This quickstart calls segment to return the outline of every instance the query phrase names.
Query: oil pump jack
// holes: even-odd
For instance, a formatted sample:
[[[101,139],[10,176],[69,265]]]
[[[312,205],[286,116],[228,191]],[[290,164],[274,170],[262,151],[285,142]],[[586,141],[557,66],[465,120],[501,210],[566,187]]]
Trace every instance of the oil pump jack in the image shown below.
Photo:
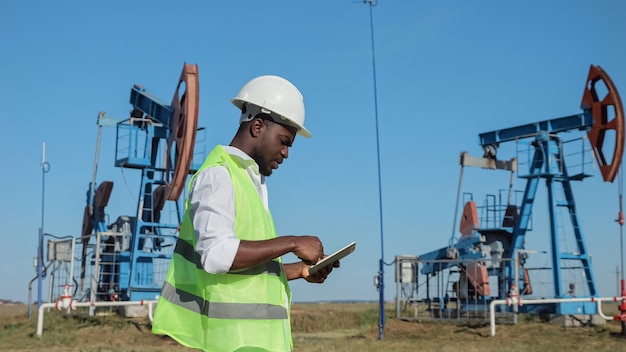
[[[460,238],[450,242],[448,246],[420,255],[419,259],[425,263],[420,270],[422,274],[429,276],[452,267],[460,268],[472,293],[484,302],[494,298],[505,299],[510,295],[531,294],[533,290],[524,264],[529,257],[525,248],[525,238],[531,222],[531,216],[540,182],[544,180],[547,191],[551,250],[551,276],[554,298],[579,297],[598,297],[589,254],[577,213],[571,182],[582,180],[591,175],[584,172],[570,175],[563,148],[565,142],[559,137],[561,133],[572,131],[582,131],[586,134],[604,181],[613,182],[620,166],[624,149],[624,115],[622,103],[616,88],[609,76],[601,67],[591,65],[585,86],[581,105],[582,113],[478,134],[484,153],[483,158],[475,158],[464,152],[460,159],[461,168],[468,166],[511,171],[511,180],[514,173],[527,181],[520,206],[512,203],[509,199],[499,223],[494,226],[480,226],[475,202],[469,201],[465,204],[460,224]],[[525,170],[520,170],[518,158],[505,161],[496,159],[497,149],[502,143],[530,140],[530,150],[535,154],[527,161]],[[596,314],[597,308],[593,302],[565,302],[548,306],[551,314]],[[557,208],[566,209],[574,234],[576,249],[565,251],[560,241],[562,228],[558,225]],[[566,281],[566,273],[578,270],[583,287],[576,287]],[[496,296],[491,297],[489,276],[496,276],[501,287]],[[610,134],[616,137],[612,143],[607,139]]]
[[[149,92],[142,85],[135,85],[131,88],[130,97],[131,111],[128,119],[118,121],[107,116],[102,111],[98,116],[98,134],[95,160],[92,178],[88,189],[81,234],[82,241],[80,283],[81,291],[91,300],[135,300],[154,299],[159,294],[170,259],[184,210],[179,201],[189,174],[194,172],[200,164],[193,164],[196,141],[199,101],[199,85],[197,65],[185,63],[170,105]],[[123,169],[133,169],[142,172],[135,214],[120,216],[110,224],[106,210],[113,187],[113,181],[102,181],[97,186],[96,177],[102,130],[106,126],[114,126],[116,130],[115,166]]]

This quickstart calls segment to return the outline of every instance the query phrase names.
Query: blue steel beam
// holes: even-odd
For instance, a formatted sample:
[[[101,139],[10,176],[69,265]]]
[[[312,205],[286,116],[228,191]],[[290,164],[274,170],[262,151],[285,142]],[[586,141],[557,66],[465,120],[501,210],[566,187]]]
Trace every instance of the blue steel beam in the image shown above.
[[[556,133],[574,130],[585,130],[589,128],[593,125],[593,118],[590,110],[585,110],[580,114],[572,115],[543,121],[492,131],[479,134],[480,146],[496,145],[502,142],[513,141],[517,139],[531,137],[541,132]]]
[[[456,258],[448,258],[448,249],[451,247],[445,247],[420,255],[419,258],[423,263],[421,271],[422,274],[433,274],[437,272],[462,263],[467,260],[483,258],[483,254],[479,247],[481,243],[481,236],[478,235],[460,239],[459,241],[452,246],[457,252]]]
[[[146,90],[143,86],[135,84],[131,90],[130,103],[145,114],[165,125],[167,128],[171,128],[171,119],[173,115],[173,110],[171,106],[156,96],[146,91]]]

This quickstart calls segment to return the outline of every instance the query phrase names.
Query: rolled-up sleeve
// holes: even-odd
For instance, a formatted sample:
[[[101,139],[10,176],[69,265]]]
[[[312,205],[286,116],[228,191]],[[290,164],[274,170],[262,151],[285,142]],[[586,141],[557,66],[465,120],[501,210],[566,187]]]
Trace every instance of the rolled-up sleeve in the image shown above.
[[[213,274],[224,273],[230,270],[240,242],[235,235],[235,199],[232,179],[227,169],[222,166],[206,168],[197,175],[190,191],[190,214],[194,229],[197,242],[195,250],[201,256],[201,260],[204,270]]]

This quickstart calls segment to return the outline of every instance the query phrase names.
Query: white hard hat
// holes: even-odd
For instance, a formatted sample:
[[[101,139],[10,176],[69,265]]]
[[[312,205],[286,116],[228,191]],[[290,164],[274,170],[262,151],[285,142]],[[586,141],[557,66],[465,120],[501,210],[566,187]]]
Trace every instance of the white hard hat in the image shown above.
[[[242,110],[242,114],[240,118],[240,123],[251,120],[259,113],[265,113],[269,115],[277,122],[283,124],[292,126],[297,128],[297,134],[301,135],[307,138],[311,138],[311,133],[304,127],[305,113],[303,98],[298,89],[290,82],[282,77],[271,75],[266,75],[254,78],[244,85],[238,93],[231,101],[237,107]]]

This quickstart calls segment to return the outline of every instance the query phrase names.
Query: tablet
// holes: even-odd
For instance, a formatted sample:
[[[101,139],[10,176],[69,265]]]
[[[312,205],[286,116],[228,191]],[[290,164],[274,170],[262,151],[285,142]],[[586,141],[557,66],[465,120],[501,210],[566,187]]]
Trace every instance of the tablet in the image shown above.
[[[328,256],[327,256],[316,263],[316,264],[309,267],[309,275],[312,275],[318,272],[320,269],[332,264],[352,253],[355,250],[356,242],[352,242],[339,250]]]

